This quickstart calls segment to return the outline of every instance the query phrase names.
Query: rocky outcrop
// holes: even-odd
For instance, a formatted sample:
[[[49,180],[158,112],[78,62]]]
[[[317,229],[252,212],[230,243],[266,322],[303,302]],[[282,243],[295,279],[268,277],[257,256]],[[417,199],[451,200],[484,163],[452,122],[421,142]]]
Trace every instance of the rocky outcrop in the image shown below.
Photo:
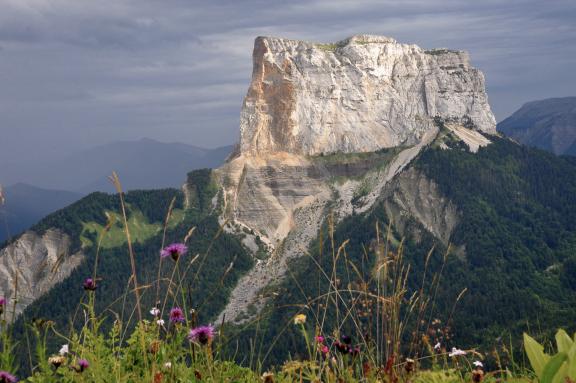
[[[479,131],[495,133],[495,120],[488,104],[482,73],[470,65],[468,54],[464,52],[441,49],[427,51],[415,45],[400,44],[389,37],[358,35],[334,44],[318,44],[268,37],[256,38],[253,56],[254,66],[252,80],[241,113],[241,129],[240,151],[245,154],[260,156],[265,153],[285,152],[306,155],[335,152],[364,152],[402,145],[415,145],[434,125],[432,119],[437,116],[454,120],[468,118]]]
[[[306,253],[310,241],[316,237],[318,229],[330,208],[337,222],[350,214],[366,212],[379,201],[388,200],[388,212],[399,215],[398,224],[404,225],[402,214],[414,216],[425,228],[447,244],[457,219],[454,206],[447,201],[435,207],[434,200],[441,197],[433,184],[411,173],[403,176],[403,172],[417,155],[436,138],[442,121],[443,131],[449,130],[473,151],[491,142],[482,133],[495,133],[495,120],[487,101],[482,73],[471,66],[466,52],[441,49],[426,51],[414,45],[400,44],[388,37],[359,35],[334,44],[318,44],[259,36],[255,41],[253,78],[241,112],[241,135],[238,149],[225,165],[214,172],[222,188],[223,214],[220,221],[229,223],[227,230],[252,233],[264,243],[271,254],[268,259],[258,261],[255,267],[239,281],[219,319],[241,322],[247,320],[246,309],[251,306],[253,312],[263,307],[265,286],[280,281],[283,277],[289,260]],[[345,157],[392,147],[396,148],[390,158],[385,156],[351,162]],[[387,157],[384,163],[375,160]]]
[[[10,300],[11,305],[15,296],[17,300],[16,314],[21,313],[29,304],[52,288],[57,283],[68,277],[73,270],[85,259],[82,253],[70,254],[71,239],[68,235],[57,229],[49,229],[42,236],[32,231],[25,232],[16,240],[0,251],[0,295]],[[7,317],[11,320],[11,314]]]
[[[402,235],[407,235],[405,228],[412,218],[417,221],[429,232],[442,241],[443,245],[448,245],[453,231],[459,220],[459,215],[455,205],[441,194],[436,184],[416,169],[410,168],[393,180],[383,193],[384,204],[388,215],[391,219],[394,226]]]

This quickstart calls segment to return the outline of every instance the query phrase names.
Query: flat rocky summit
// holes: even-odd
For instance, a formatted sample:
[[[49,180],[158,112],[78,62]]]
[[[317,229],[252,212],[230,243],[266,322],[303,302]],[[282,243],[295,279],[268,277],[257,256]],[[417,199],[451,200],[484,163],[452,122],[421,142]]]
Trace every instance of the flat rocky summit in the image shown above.
[[[425,133],[433,128],[433,117],[440,117],[453,120],[487,133],[495,133],[495,119],[488,104],[483,73],[471,66],[467,52],[444,49],[425,50],[415,45],[401,44],[388,36],[358,35],[333,44],[323,44],[269,37],[256,37],[253,55],[253,77],[242,109],[240,151],[244,154],[258,154],[280,152],[307,155],[336,152],[367,152],[384,148],[418,143]]]

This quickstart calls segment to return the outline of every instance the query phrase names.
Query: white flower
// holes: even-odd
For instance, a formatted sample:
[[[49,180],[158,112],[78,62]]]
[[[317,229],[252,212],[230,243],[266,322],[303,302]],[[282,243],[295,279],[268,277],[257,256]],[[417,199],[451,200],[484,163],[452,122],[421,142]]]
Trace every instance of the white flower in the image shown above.
[[[440,342],[436,343],[434,346],[434,350],[440,350],[441,346]]]
[[[164,326],[165,322],[163,319],[159,319],[155,322],[160,326]]]
[[[150,311],[150,314],[156,317],[160,315],[160,311],[157,307],[153,307]]]
[[[473,365],[477,367],[483,367],[483,363],[482,362],[477,360],[478,361],[473,362]]]
[[[61,355],[65,355],[69,353],[69,346],[68,344],[64,344],[59,351],[60,356]]]
[[[449,357],[461,356],[466,355],[466,351],[459,349],[458,349],[455,347],[453,347],[451,352],[449,353]]]
[[[173,366],[172,365],[171,362],[167,362],[164,364],[164,368],[169,369]]]

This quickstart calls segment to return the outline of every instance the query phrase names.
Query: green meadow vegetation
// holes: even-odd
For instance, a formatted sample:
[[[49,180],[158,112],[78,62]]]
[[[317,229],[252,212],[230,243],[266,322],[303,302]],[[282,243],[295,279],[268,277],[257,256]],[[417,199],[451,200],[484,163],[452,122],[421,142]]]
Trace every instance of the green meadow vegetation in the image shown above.
[[[7,296],[3,304],[0,365],[0,382],[9,382],[12,375],[29,382],[394,382],[522,382],[571,383],[575,382],[576,262],[576,174],[576,161],[519,146],[494,136],[494,143],[474,154],[458,149],[444,150],[434,145],[420,155],[412,166],[435,182],[443,195],[459,207],[460,221],[451,238],[451,246],[441,244],[415,220],[410,220],[401,234],[390,222],[383,203],[376,205],[369,214],[353,215],[334,225],[330,213],[308,251],[289,265],[286,279],[266,288],[266,304],[261,312],[253,308],[243,323],[213,323],[237,281],[255,262],[238,237],[223,230],[212,202],[219,195],[208,169],[189,173],[187,197],[179,190],[137,191],[112,195],[97,193],[47,217],[32,229],[40,233],[55,226],[73,237],[72,251],[82,250],[86,260],[65,279],[31,305],[10,325],[14,300]],[[159,255],[172,243],[187,247],[180,255]],[[341,159],[327,156],[319,159],[327,166],[341,166]],[[378,163],[389,156],[384,151],[368,157]],[[358,157],[344,158],[350,167],[362,162]]]

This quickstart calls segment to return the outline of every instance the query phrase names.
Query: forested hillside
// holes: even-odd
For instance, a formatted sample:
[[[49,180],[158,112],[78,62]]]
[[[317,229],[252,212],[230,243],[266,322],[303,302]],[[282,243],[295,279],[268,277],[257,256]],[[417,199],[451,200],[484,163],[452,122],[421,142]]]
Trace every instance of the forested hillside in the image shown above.
[[[435,319],[440,319],[442,335],[438,338],[431,337],[430,342],[442,341],[442,347],[480,347],[485,353],[500,345],[510,346],[510,334],[516,339],[524,331],[549,335],[561,326],[574,331],[576,320],[576,164],[571,158],[560,158],[540,150],[523,147],[505,139],[491,136],[492,143],[475,154],[456,146],[451,150],[444,150],[435,145],[421,154],[412,166],[437,184],[441,193],[458,207],[459,223],[452,234],[450,250],[414,219],[410,220],[403,237],[391,226],[388,263],[395,264],[399,254],[408,270],[407,290],[402,299],[406,304],[423,290],[428,302],[423,316],[416,310],[405,313],[404,347],[411,347],[411,336],[429,334]],[[337,224],[331,236],[329,225],[324,226],[317,241],[310,246],[309,254],[293,264],[286,280],[269,291],[271,303],[255,323],[237,327],[245,342],[256,335],[261,339],[260,350],[268,363],[276,363],[285,359],[290,350],[302,350],[302,340],[297,330],[288,324],[297,311],[316,316],[325,327],[316,331],[329,334],[335,331],[356,337],[375,336],[377,315],[375,302],[362,302],[358,294],[349,291],[365,288],[377,294],[376,269],[382,270],[381,250],[376,245],[378,222],[381,245],[386,243],[388,218],[381,202],[367,215],[354,215]],[[314,299],[335,290],[340,289],[340,298]],[[406,350],[418,356],[421,350]]]
[[[187,236],[188,253],[178,262],[183,282],[179,289],[172,285],[173,294],[177,292],[185,298],[189,308],[194,308],[199,321],[210,321],[223,307],[229,292],[241,274],[252,266],[252,260],[240,243],[239,239],[221,231],[216,215],[210,213],[210,201],[216,190],[210,184],[210,170],[200,170],[189,174],[188,182],[195,190],[190,209],[183,210],[183,192],[173,189],[128,192],[125,197],[136,263],[137,275],[141,293],[144,316],[149,316],[148,310],[159,301],[171,307],[173,296],[166,297],[167,285],[175,269],[174,261],[164,260],[159,275],[160,253],[164,243],[183,242]],[[55,322],[57,328],[65,333],[69,325],[82,326],[84,315],[80,303],[86,293],[82,286],[85,279],[93,276],[97,252],[98,235],[103,235],[97,263],[96,276],[98,295],[96,310],[107,314],[105,324],[110,325],[115,319],[127,323],[136,320],[134,295],[129,283],[131,272],[130,259],[120,214],[120,200],[118,195],[94,193],[67,208],[48,216],[32,229],[40,233],[49,228],[60,228],[74,238],[73,251],[83,248],[87,258],[70,276],[28,307],[15,325],[15,330],[23,339],[26,324],[38,318]],[[108,232],[104,234],[104,228],[107,224],[106,212],[116,218]],[[164,221],[173,199],[172,217],[168,222],[164,239]],[[20,354],[24,362],[27,358],[25,350],[30,350],[28,345],[20,343]],[[58,344],[52,344],[53,352]],[[157,285],[158,275],[162,281]]]

